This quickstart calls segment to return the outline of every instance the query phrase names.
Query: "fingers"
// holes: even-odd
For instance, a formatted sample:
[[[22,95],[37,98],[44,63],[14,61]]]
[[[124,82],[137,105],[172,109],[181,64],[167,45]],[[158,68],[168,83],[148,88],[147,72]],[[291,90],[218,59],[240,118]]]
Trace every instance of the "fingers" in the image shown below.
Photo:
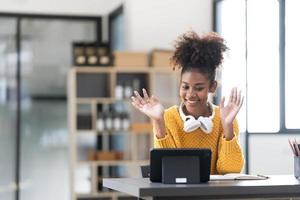
[[[134,107],[138,109],[142,109],[142,105],[143,106],[140,101],[136,98],[132,96],[131,98],[132,100],[132,102],[131,102]]]
[[[244,96],[242,96],[241,99],[239,106],[239,108],[241,108],[243,104],[244,100]]]
[[[236,104],[237,98],[237,88],[235,87],[233,88],[232,89],[232,95],[231,93],[232,98],[231,102]]]
[[[229,102],[232,102],[233,100],[234,88],[232,88],[230,93]]]
[[[140,100],[136,97],[132,96],[131,98],[132,102],[131,103],[135,105],[136,108],[136,106],[139,107],[143,106],[143,105]]]
[[[149,101],[149,96],[145,88],[142,89],[144,98],[146,101]]]
[[[244,99],[242,95],[242,91],[237,89],[237,87],[233,87],[235,88],[232,88],[230,96],[229,102],[237,105],[240,106],[243,104],[243,99]]]
[[[132,105],[137,108],[142,109],[142,106],[146,104],[151,103],[151,99],[150,99],[148,94],[145,88],[142,89],[143,94],[143,98],[139,93],[140,92],[134,91],[134,96],[131,97],[132,101]]]
[[[137,91],[134,91],[135,98],[138,102],[139,100],[139,104],[143,104],[142,105],[146,103],[146,102],[140,95]]]
[[[236,104],[239,105],[240,105],[242,99],[241,95],[241,91],[240,89],[238,93],[237,91],[237,95]]]
[[[220,107],[221,109],[224,108],[225,97],[223,96],[220,103]]]

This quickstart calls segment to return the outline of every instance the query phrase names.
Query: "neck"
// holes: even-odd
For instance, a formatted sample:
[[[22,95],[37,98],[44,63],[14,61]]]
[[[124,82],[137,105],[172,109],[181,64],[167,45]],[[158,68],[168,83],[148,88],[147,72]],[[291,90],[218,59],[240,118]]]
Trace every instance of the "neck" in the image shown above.
[[[212,109],[210,105],[208,104],[210,103],[206,103],[206,105],[201,107],[193,108],[195,109],[191,108],[190,107],[189,111],[183,103],[183,107],[182,109],[185,115],[191,115],[196,118],[200,117],[200,116],[204,117],[208,117],[212,115]]]

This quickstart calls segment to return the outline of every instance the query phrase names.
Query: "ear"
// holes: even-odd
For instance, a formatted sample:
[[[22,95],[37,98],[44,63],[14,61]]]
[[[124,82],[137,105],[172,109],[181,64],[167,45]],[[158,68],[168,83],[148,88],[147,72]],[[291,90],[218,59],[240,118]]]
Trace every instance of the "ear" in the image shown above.
[[[216,90],[218,85],[217,81],[214,81],[210,86],[209,92],[211,93],[215,93]]]

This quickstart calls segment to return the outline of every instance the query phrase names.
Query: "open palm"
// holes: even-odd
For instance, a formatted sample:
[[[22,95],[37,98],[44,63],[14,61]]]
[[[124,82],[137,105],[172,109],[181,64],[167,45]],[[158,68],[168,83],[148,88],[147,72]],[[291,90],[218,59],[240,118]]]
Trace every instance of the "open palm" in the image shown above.
[[[221,119],[223,126],[229,125],[233,123],[233,122],[243,103],[243,98],[241,95],[241,91],[238,92],[236,87],[235,87],[233,88],[232,88],[229,100],[226,106],[224,106],[225,98],[224,96],[222,99],[220,105],[220,109]]]
[[[157,120],[163,118],[164,108],[160,102],[153,96],[150,97],[145,89],[143,89],[143,97],[136,91],[134,91],[134,96],[131,97],[132,101],[132,105],[143,113],[145,114],[153,120]]]

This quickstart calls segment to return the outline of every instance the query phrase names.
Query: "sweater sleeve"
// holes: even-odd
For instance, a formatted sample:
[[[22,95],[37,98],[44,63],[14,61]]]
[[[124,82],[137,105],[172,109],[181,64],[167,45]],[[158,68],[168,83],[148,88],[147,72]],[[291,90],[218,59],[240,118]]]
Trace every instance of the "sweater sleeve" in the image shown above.
[[[171,134],[170,133],[166,133],[166,136],[163,138],[158,139],[155,134],[154,137],[155,137],[154,140],[154,147],[157,148],[176,148],[175,142]]]
[[[171,113],[167,111],[164,115],[165,129],[165,137],[163,138],[159,138],[159,140],[156,136],[155,130],[153,130],[154,132],[154,148],[176,148],[176,144],[173,136],[169,128],[167,128],[171,126],[172,122],[171,117],[172,119],[172,115]]]
[[[238,140],[239,132],[238,124],[236,120],[235,119],[233,125],[234,133],[234,137],[229,141],[226,140],[222,134],[220,134],[218,149],[217,171],[219,174],[234,173],[240,173],[244,165],[244,159],[242,151]],[[223,132],[223,128],[221,131]]]

